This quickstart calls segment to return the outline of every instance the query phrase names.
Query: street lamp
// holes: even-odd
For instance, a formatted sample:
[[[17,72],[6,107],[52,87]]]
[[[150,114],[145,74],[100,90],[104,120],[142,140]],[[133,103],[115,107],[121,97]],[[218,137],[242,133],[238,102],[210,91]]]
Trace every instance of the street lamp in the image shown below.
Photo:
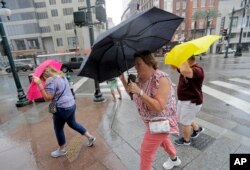
[[[25,94],[23,90],[17,73],[15,69],[15,67],[12,55],[9,45],[6,35],[6,34],[1,17],[2,16],[4,15],[9,16],[11,15],[11,10],[6,8],[6,2],[3,0],[1,0],[2,7],[0,10],[0,34],[2,39],[2,43],[5,54],[7,55],[14,79],[17,89],[18,96],[18,100],[16,104],[16,107],[20,107],[25,106],[31,103],[27,100],[27,99]]]
[[[236,51],[234,56],[242,56],[242,46],[241,42],[243,30],[243,21],[241,24],[241,28],[240,32],[239,41],[237,45]],[[243,0],[246,1],[244,3],[244,7],[241,9],[243,9],[242,22],[245,17],[245,13],[247,5],[247,0]]]

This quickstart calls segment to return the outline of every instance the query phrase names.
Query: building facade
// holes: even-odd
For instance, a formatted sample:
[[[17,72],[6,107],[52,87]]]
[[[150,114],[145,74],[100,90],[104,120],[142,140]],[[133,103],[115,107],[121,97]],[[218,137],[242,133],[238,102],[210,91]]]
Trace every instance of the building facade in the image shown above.
[[[218,52],[224,50],[225,50],[226,46],[229,46],[229,48],[236,49],[238,42],[239,44],[240,35],[241,35],[242,52],[243,51],[249,51],[250,41],[250,11],[249,7],[250,3],[250,0],[220,0],[219,2],[219,6],[220,16],[218,17],[217,24],[216,33],[221,35],[223,30],[225,30],[227,34],[227,36],[226,37],[230,36],[230,40],[228,45],[228,40],[227,38],[223,37],[218,43],[217,41],[216,50]],[[232,20],[231,33],[229,36],[230,24]],[[245,17],[243,17],[244,9],[245,11]],[[242,36],[240,33],[242,28]],[[232,16],[232,12],[233,14],[233,19]]]
[[[86,49],[90,49],[88,27],[84,27],[80,28],[75,26],[73,16],[73,12],[78,10],[78,8],[86,7],[86,0],[16,0],[7,1],[7,7],[12,10],[12,14],[9,20],[7,18],[3,17],[4,24],[13,53],[14,56],[23,55],[31,55],[44,53],[67,52],[72,51],[79,49],[82,54]],[[95,36],[102,30],[106,30],[103,28],[103,24],[97,25],[94,26]],[[93,21],[96,22],[95,17],[95,10],[93,7],[92,11]],[[91,6],[94,6],[96,1],[95,0],[91,0]]]

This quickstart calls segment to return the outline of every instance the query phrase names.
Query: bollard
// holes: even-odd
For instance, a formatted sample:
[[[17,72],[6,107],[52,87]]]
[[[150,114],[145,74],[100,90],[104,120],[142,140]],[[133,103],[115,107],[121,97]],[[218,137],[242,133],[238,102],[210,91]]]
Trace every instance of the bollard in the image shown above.
[[[72,78],[69,72],[67,72],[66,75],[66,77],[69,83],[72,94],[74,97],[75,100],[75,95],[73,87],[73,83]]]

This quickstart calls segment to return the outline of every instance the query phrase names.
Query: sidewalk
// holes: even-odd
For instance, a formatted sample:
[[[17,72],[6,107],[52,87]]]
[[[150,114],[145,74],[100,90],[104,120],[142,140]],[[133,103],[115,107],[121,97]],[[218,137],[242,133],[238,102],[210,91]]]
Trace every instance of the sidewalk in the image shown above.
[[[20,108],[15,107],[16,99],[0,100],[0,158],[1,170],[57,170],[61,169],[74,170],[101,170],[105,169],[120,170],[139,170],[139,160],[140,145],[143,135],[145,127],[138,114],[135,105],[130,99],[125,97],[122,101],[112,102],[110,97],[107,101],[102,103],[94,103],[91,96],[77,96],[77,120],[81,123],[92,133],[97,137],[95,145],[90,148],[86,146],[87,140],[72,130],[66,124],[65,129],[66,138],[68,143],[68,153],[66,157],[54,158],[50,158],[50,152],[57,148],[57,144],[53,129],[51,116],[47,111],[48,103],[34,103],[28,106]],[[200,135],[191,146],[177,146],[177,153],[182,161],[182,165],[176,169],[194,170],[221,169],[225,170],[229,169],[229,153],[250,152],[250,147],[242,144],[241,139],[232,139],[224,136],[225,132],[216,132],[203,119],[198,119],[199,123],[206,129],[205,133]],[[167,160],[168,156],[164,153],[162,149],[158,149],[153,169],[162,170],[162,163]],[[176,135],[171,138],[176,140]]]

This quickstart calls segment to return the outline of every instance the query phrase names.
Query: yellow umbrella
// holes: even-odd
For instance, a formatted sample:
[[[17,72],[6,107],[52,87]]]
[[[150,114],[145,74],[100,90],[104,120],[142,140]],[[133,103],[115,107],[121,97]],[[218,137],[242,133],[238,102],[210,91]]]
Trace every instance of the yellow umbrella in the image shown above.
[[[183,63],[197,51],[200,49],[196,46],[192,44],[186,42],[179,45],[176,45],[170,52],[165,54],[165,64],[169,64],[178,67]]]
[[[206,36],[199,38],[189,41],[189,43],[191,43],[199,47],[200,48],[196,53],[195,51],[194,55],[203,54],[201,53],[206,53],[212,44],[216,41],[221,38],[221,36],[215,35],[209,35],[207,36]]]
[[[170,52],[165,55],[165,64],[169,64],[178,67],[183,63],[189,58],[193,55],[196,55],[207,52],[207,51],[211,45],[212,44],[222,36],[213,35],[209,35],[207,36],[193,40],[175,46]]]

